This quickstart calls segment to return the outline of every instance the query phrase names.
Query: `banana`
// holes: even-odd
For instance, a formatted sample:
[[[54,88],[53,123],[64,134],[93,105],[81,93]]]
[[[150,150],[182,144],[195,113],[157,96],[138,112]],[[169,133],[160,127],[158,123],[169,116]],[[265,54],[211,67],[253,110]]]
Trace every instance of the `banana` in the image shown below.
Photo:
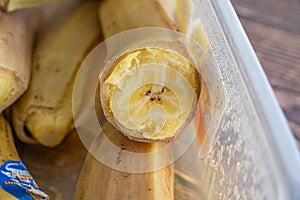
[[[98,2],[85,2],[76,6],[63,21],[56,26],[50,26],[50,30],[44,34],[38,42],[34,52],[34,56],[32,78],[28,91],[22,97],[13,107],[13,126],[19,138],[23,141],[29,143],[33,143],[37,142],[48,147],[53,147],[59,145],[73,127],[73,121],[71,103],[73,85],[76,74],[79,67],[84,58],[91,49],[96,45],[100,38],[100,28],[99,21],[97,16]]]
[[[162,142],[175,140],[180,134],[183,128],[187,125],[194,113],[193,113],[200,90],[200,80],[197,71],[189,60],[173,51],[166,49],[145,47],[128,52],[121,56],[100,75],[100,81],[101,89],[100,94],[103,111],[108,121],[129,138],[137,141],[146,142]],[[161,27],[175,29],[158,3],[154,0],[144,1],[135,0],[125,1],[124,0],[116,2],[112,0],[102,2],[99,11],[99,16],[102,26],[104,38],[106,38],[122,31],[134,28],[149,26]],[[126,17],[126,21],[122,20]]]
[[[49,199],[48,195],[47,195],[38,188],[38,186],[33,179],[22,162],[21,163],[20,158],[15,147],[11,129],[8,123],[0,113],[0,176],[0,195],[1,199],[10,200],[27,199],[44,200]]]
[[[0,113],[18,99],[25,91],[28,87],[29,83],[32,60],[32,56],[34,39],[35,33],[39,22],[40,14],[38,10],[26,10],[22,11],[18,11],[13,13],[3,13],[0,11],[0,77]]]

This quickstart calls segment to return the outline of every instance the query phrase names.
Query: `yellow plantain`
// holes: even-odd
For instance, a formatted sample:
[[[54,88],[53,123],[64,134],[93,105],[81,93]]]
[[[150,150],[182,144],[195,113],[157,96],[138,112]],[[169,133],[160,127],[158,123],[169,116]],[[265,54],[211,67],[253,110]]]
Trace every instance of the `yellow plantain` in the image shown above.
[[[87,200],[96,198],[101,200],[122,199],[130,199],[132,200],[137,199],[150,200],[155,199],[160,200],[170,200],[174,198],[174,168],[172,164],[166,167],[155,171],[143,173],[132,173],[119,171],[111,168],[101,163],[90,154],[88,154],[86,158],[76,187],[75,200]],[[130,140],[117,130],[111,125],[111,124],[107,123],[102,127],[110,141],[120,148],[120,152],[118,152],[120,159],[114,160],[119,166],[127,163],[129,158],[123,153],[124,150],[137,153],[148,153],[156,150],[162,146],[162,144],[146,144]],[[154,167],[162,159],[172,159],[171,153],[168,155],[157,155],[151,158],[143,160],[145,162]],[[109,144],[104,140],[100,139],[93,144],[93,151],[95,152],[102,147]],[[135,163],[135,165],[139,165],[139,163]]]
[[[20,160],[16,149],[14,145],[13,139],[10,127],[8,123],[4,118],[2,114],[0,114],[0,144],[1,142],[0,149],[0,167],[5,161],[10,160],[16,161]],[[0,197],[6,200],[16,200],[18,199],[6,191],[1,188],[3,187],[0,187]]]
[[[1,142],[0,149],[0,165],[4,163],[7,160],[11,160],[16,161],[20,160],[19,156],[15,147],[13,138],[10,126],[8,122],[5,119],[3,115],[4,114],[0,114],[0,144]]]
[[[18,11],[13,13],[3,13],[0,11],[0,77],[0,113],[9,106],[15,101],[24,93],[27,88],[29,83],[32,60],[33,45],[34,41],[34,37],[40,16],[39,10],[26,10],[22,11]]]
[[[45,193],[40,190],[30,174],[28,172],[24,164],[20,160],[20,158],[15,147],[11,129],[8,123],[0,113],[0,195],[1,199],[10,200],[24,199],[33,198],[37,200],[50,199]]]
[[[154,172],[150,172],[141,174],[135,174],[117,171],[106,166],[101,163],[92,156],[89,153],[85,161],[86,164],[83,167],[77,188],[81,188],[80,190],[76,188],[75,200],[80,200],[84,199],[88,200],[96,197],[102,200],[119,199],[117,200],[126,199],[136,199],[151,200],[155,199],[170,200],[174,197],[170,195],[173,194],[173,183],[171,178],[173,172],[171,167]],[[166,181],[160,181],[163,179],[168,180]]]
[[[131,139],[143,142],[162,142],[171,141],[177,139],[185,126],[187,125],[191,118],[200,89],[200,79],[197,71],[189,60],[171,50],[144,46],[146,47],[128,52],[124,55],[119,57],[117,61],[108,67],[100,76],[100,81],[101,89],[100,94],[103,111],[107,120],[125,135]],[[141,1],[136,0],[124,1],[118,1],[110,0],[104,1],[100,4],[99,15],[105,39],[106,38],[122,31],[135,28],[152,26],[173,29],[175,28],[156,0]]]
[[[75,196],[75,200],[87,200],[96,197],[103,200],[110,199],[148,199],[169,200],[174,199],[174,164],[170,165],[158,170],[144,173],[136,173],[122,172],[111,168],[99,162],[92,155],[88,154],[85,161],[77,184]],[[123,31],[135,28],[153,26],[174,29],[174,27],[156,1],[152,0],[107,0],[100,3],[99,11],[99,15],[104,37],[107,38]],[[123,159],[114,161],[118,164],[126,164],[130,159],[123,154],[122,150],[126,150],[131,152],[146,153],[151,152],[156,155],[156,159],[149,159],[145,160],[146,164],[150,166],[154,166],[163,160],[173,159],[170,152],[165,155],[159,155],[158,150],[168,143],[163,142],[159,143],[144,143],[131,140],[126,137],[111,124],[106,122],[102,128],[104,133],[114,145],[118,146],[121,150],[119,153]],[[100,138],[93,146],[92,151],[96,153],[98,148],[104,148],[108,144]],[[96,99],[96,108],[98,112],[99,121],[102,122],[104,117],[101,109],[107,105],[98,106],[100,100]],[[102,93],[102,89],[97,92]]]
[[[201,189],[201,177],[199,171],[201,163],[198,159],[199,143],[196,139],[186,154],[174,165],[170,165],[157,171],[137,174],[122,172],[111,168],[101,163],[89,154],[84,163],[76,188],[75,199],[79,200],[91,199],[96,196],[100,199],[200,199],[205,199],[205,195]],[[104,36],[106,38],[123,31],[135,28],[147,26],[152,26],[170,28],[174,28],[156,1],[138,0],[123,0],[119,1],[107,0],[100,3],[99,14]],[[112,124],[104,123],[103,132],[109,140],[111,142],[122,150],[141,153],[158,150],[167,143],[142,143],[131,140],[122,135]],[[197,29],[192,29],[190,33],[207,51],[208,43],[202,32],[201,26],[197,26]],[[97,156],[97,150],[108,146],[104,139],[102,138],[95,142],[91,150]],[[121,150],[119,153],[122,159],[114,161],[113,162],[125,163],[130,160]],[[104,115],[99,107],[96,99],[96,108],[98,112],[99,122],[103,123]],[[196,86],[197,82],[192,73],[185,73],[189,78],[190,84]],[[158,159],[156,160],[148,160],[145,162],[151,166],[162,161]],[[134,57],[137,52],[130,53],[124,56]],[[168,155],[158,155],[166,159],[173,159]],[[199,132],[199,140],[201,140],[201,135],[203,131],[200,125]],[[143,52],[143,48],[139,56],[145,55],[149,52]],[[108,107],[110,104],[102,104],[102,108]],[[116,62],[122,63],[122,58]],[[99,93],[104,92],[102,87]],[[112,74],[108,69],[108,75]],[[181,26],[184,26],[184,19]],[[106,47],[110,49],[110,44]],[[167,53],[162,50],[162,54]],[[124,89],[124,94],[128,91]],[[135,165],[140,165],[137,161]],[[169,54],[172,56],[176,57],[176,55]],[[179,16],[184,13],[178,13]],[[187,27],[183,30],[187,31]],[[152,51],[160,51],[156,49]],[[131,96],[135,97],[135,93]],[[137,61],[133,59],[130,61]],[[96,94],[97,97],[101,96]],[[146,188],[149,188],[147,192]]]
[[[86,2],[78,5],[67,15],[63,22],[54,27],[50,25],[51,29],[44,33],[38,42],[34,52],[34,56],[32,78],[28,91],[24,95],[13,107],[13,122],[14,128],[19,138],[23,141],[29,143],[33,143],[37,142],[48,147],[53,147],[60,144],[73,127],[73,123],[71,103],[73,85],[75,76],[81,63],[90,50],[93,48],[100,38],[100,27],[97,15],[98,2]]]
[[[104,37],[107,38],[120,32],[136,28],[145,27],[158,27],[176,29],[170,20],[164,12],[156,0],[126,0],[128,1],[122,0],[118,1],[114,0],[104,0],[101,4],[99,10],[99,17],[100,19]]]
[[[52,3],[61,2],[59,3],[63,2],[76,1],[74,0],[0,0],[0,8],[2,8],[4,10],[9,12],[12,11],[20,9],[28,8],[33,7],[40,6]]]

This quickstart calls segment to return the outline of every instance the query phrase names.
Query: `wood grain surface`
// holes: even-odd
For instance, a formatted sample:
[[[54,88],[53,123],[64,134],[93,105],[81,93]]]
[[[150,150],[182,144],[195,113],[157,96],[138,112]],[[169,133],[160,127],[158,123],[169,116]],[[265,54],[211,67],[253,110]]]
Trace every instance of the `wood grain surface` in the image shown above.
[[[300,1],[296,0],[233,0],[231,1],[238,15],[250,40],[275,93],[276,96],[284,112],[300,149]]]

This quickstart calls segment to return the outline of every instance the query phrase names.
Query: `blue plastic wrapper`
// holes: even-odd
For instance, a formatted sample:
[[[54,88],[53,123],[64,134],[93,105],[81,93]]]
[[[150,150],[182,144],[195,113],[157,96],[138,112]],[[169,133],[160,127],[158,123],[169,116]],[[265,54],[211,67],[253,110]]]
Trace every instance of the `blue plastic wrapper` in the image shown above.
[[[1,187],[7,192],[16,197],[17,199],[22,200],[49,200],[48,195],[43,192],[38,186],[29,172],[25,166],[22,161],[11,161],[9,160],[5,162],[0,166],[0,187]]]

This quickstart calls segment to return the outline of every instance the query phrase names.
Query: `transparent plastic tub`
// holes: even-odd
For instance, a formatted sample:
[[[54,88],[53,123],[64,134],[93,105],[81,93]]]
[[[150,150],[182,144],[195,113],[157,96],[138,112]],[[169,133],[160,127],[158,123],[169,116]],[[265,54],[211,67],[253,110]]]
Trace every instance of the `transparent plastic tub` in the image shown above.
[[[204,0],[170,1],[160,1],[168,13],[187,35],[197,38],[197,34],[206,35],[209,45],[208,49],[220,71],[222,80],[226,89],[228,100],[228,104],[212,143],[210,141],[211,149],[209,154],[195,162],[199,162],[200,182],[198,186],[202,192],[202,199],[288,199],[300,200],[300,156],[288,125],[265,75],[233,8],[229,0]],[[188,151],[177,163],[190,158]],[[177,199],[190,199],[187,195],[182,195]],[[199,22],[201,28],[195,28]]]
[[[206,199],[210,200],[239,199],[300,200],[300,156],[288,125],[265,75],[229,0],[158,0],[166,12],[183,34],[189,36],[201,44],[206,53],[211,58],[216,71],[207,74],[206,81],[211,81],[211,76],[215,78],[209,91],[211,100],[217,105],[219,96],[224,100],[220,107],[222,111],[210,116],[215,120],[211,129],[201,140],[195,140],[190,147],[175,163],[175,199],[182,200]],[[71,140],[61,148],[55,151],[21,145],[21,154],[25,159],[30,167],[32,172],[40,176],[40,183],[46,188],[53,185],[68,199],[72,199],[80,169],[84,156],[85,150],[82,146],[80,141],[75,138],[76,144]],[[40,175],[44,165],[48,167],[49,173]],[[66,173],[72,174],[72,179],[65,178]],[[74,156],[72,163],[67,155]],[[40,167],[38,163],[44,164]],[[57,161],[53,162],[54,157]],[[48,159],[46,155],[50,155]]]
[[[198,48],[191,42],[183,39],[185,47],[200,63],[199,72],[207,87],[202,87],[200,99],[203,105],[201,113],[203,122],[202,132],[197,128],[186,132],[198,133],[198,137],[175,163],[175,199],[181,200],[196,199],[272,199],[300,199],[300,172],[300,157],[291,133],[286,121],[263,71],[231,5],[229,1],[215,0],[159,0],[168,15],[183,34],[194,39],[202,48]],[[95,91],[96,85],[91,80],[98,81],[97,70],[97,66],[104,66],[120,51],[125,51],[122,46],[139,46],[140,41],[144,42],[152,39],[169,40],[180,36],[164,37],[172,34],[166,34],[162,31],[155,32],[155,29],[146,29],[146,34],[138,30],[131,30],[112,37],[106,41],[108,53],[103,61],[99,61],[99,55],[103,52],[101,44],[92,51],[81,66],[74,88],[81,88],[80,83],[88,82],[89,86],[81,87],[93,87],[91,91]],[[81,107],[74,106],[75,122],[81,139],[91,154],[101,162],[113,169],[134,173],[143,171],[134,168],[144,163],[143,170],[152,163],[143,162],[137,155],[128,152],[127,158],[131,163],[139,163],[139,165],[127,165],[120,168],[109,163],[116,163],[113,155],[118,155],[119,147],[115,148],[113,144],[106,140],[104,147],[112,146],[104,152],[91,147],[98,137],[104,137],[97,119],[93,122],[92,118],[96,119],[96,114],[92,115],[94,92],[88,97],[92,103],[84,108],[85,112],[80,112]],[[175,155],[186,139],[182,136],[178,141],[173,143],[170,151]],[[80,105],[80,91],[75,90],[73,101],[74,105]],[[112,154],[106,158],[102,158],[108,151]],[[132,32],[136,33],[136,37],[131,37]],[[113,51],[114,43],[117,48]],[[147,39],[140,39],[145,35]],[[89,81],[81,81],[88,78]]]

